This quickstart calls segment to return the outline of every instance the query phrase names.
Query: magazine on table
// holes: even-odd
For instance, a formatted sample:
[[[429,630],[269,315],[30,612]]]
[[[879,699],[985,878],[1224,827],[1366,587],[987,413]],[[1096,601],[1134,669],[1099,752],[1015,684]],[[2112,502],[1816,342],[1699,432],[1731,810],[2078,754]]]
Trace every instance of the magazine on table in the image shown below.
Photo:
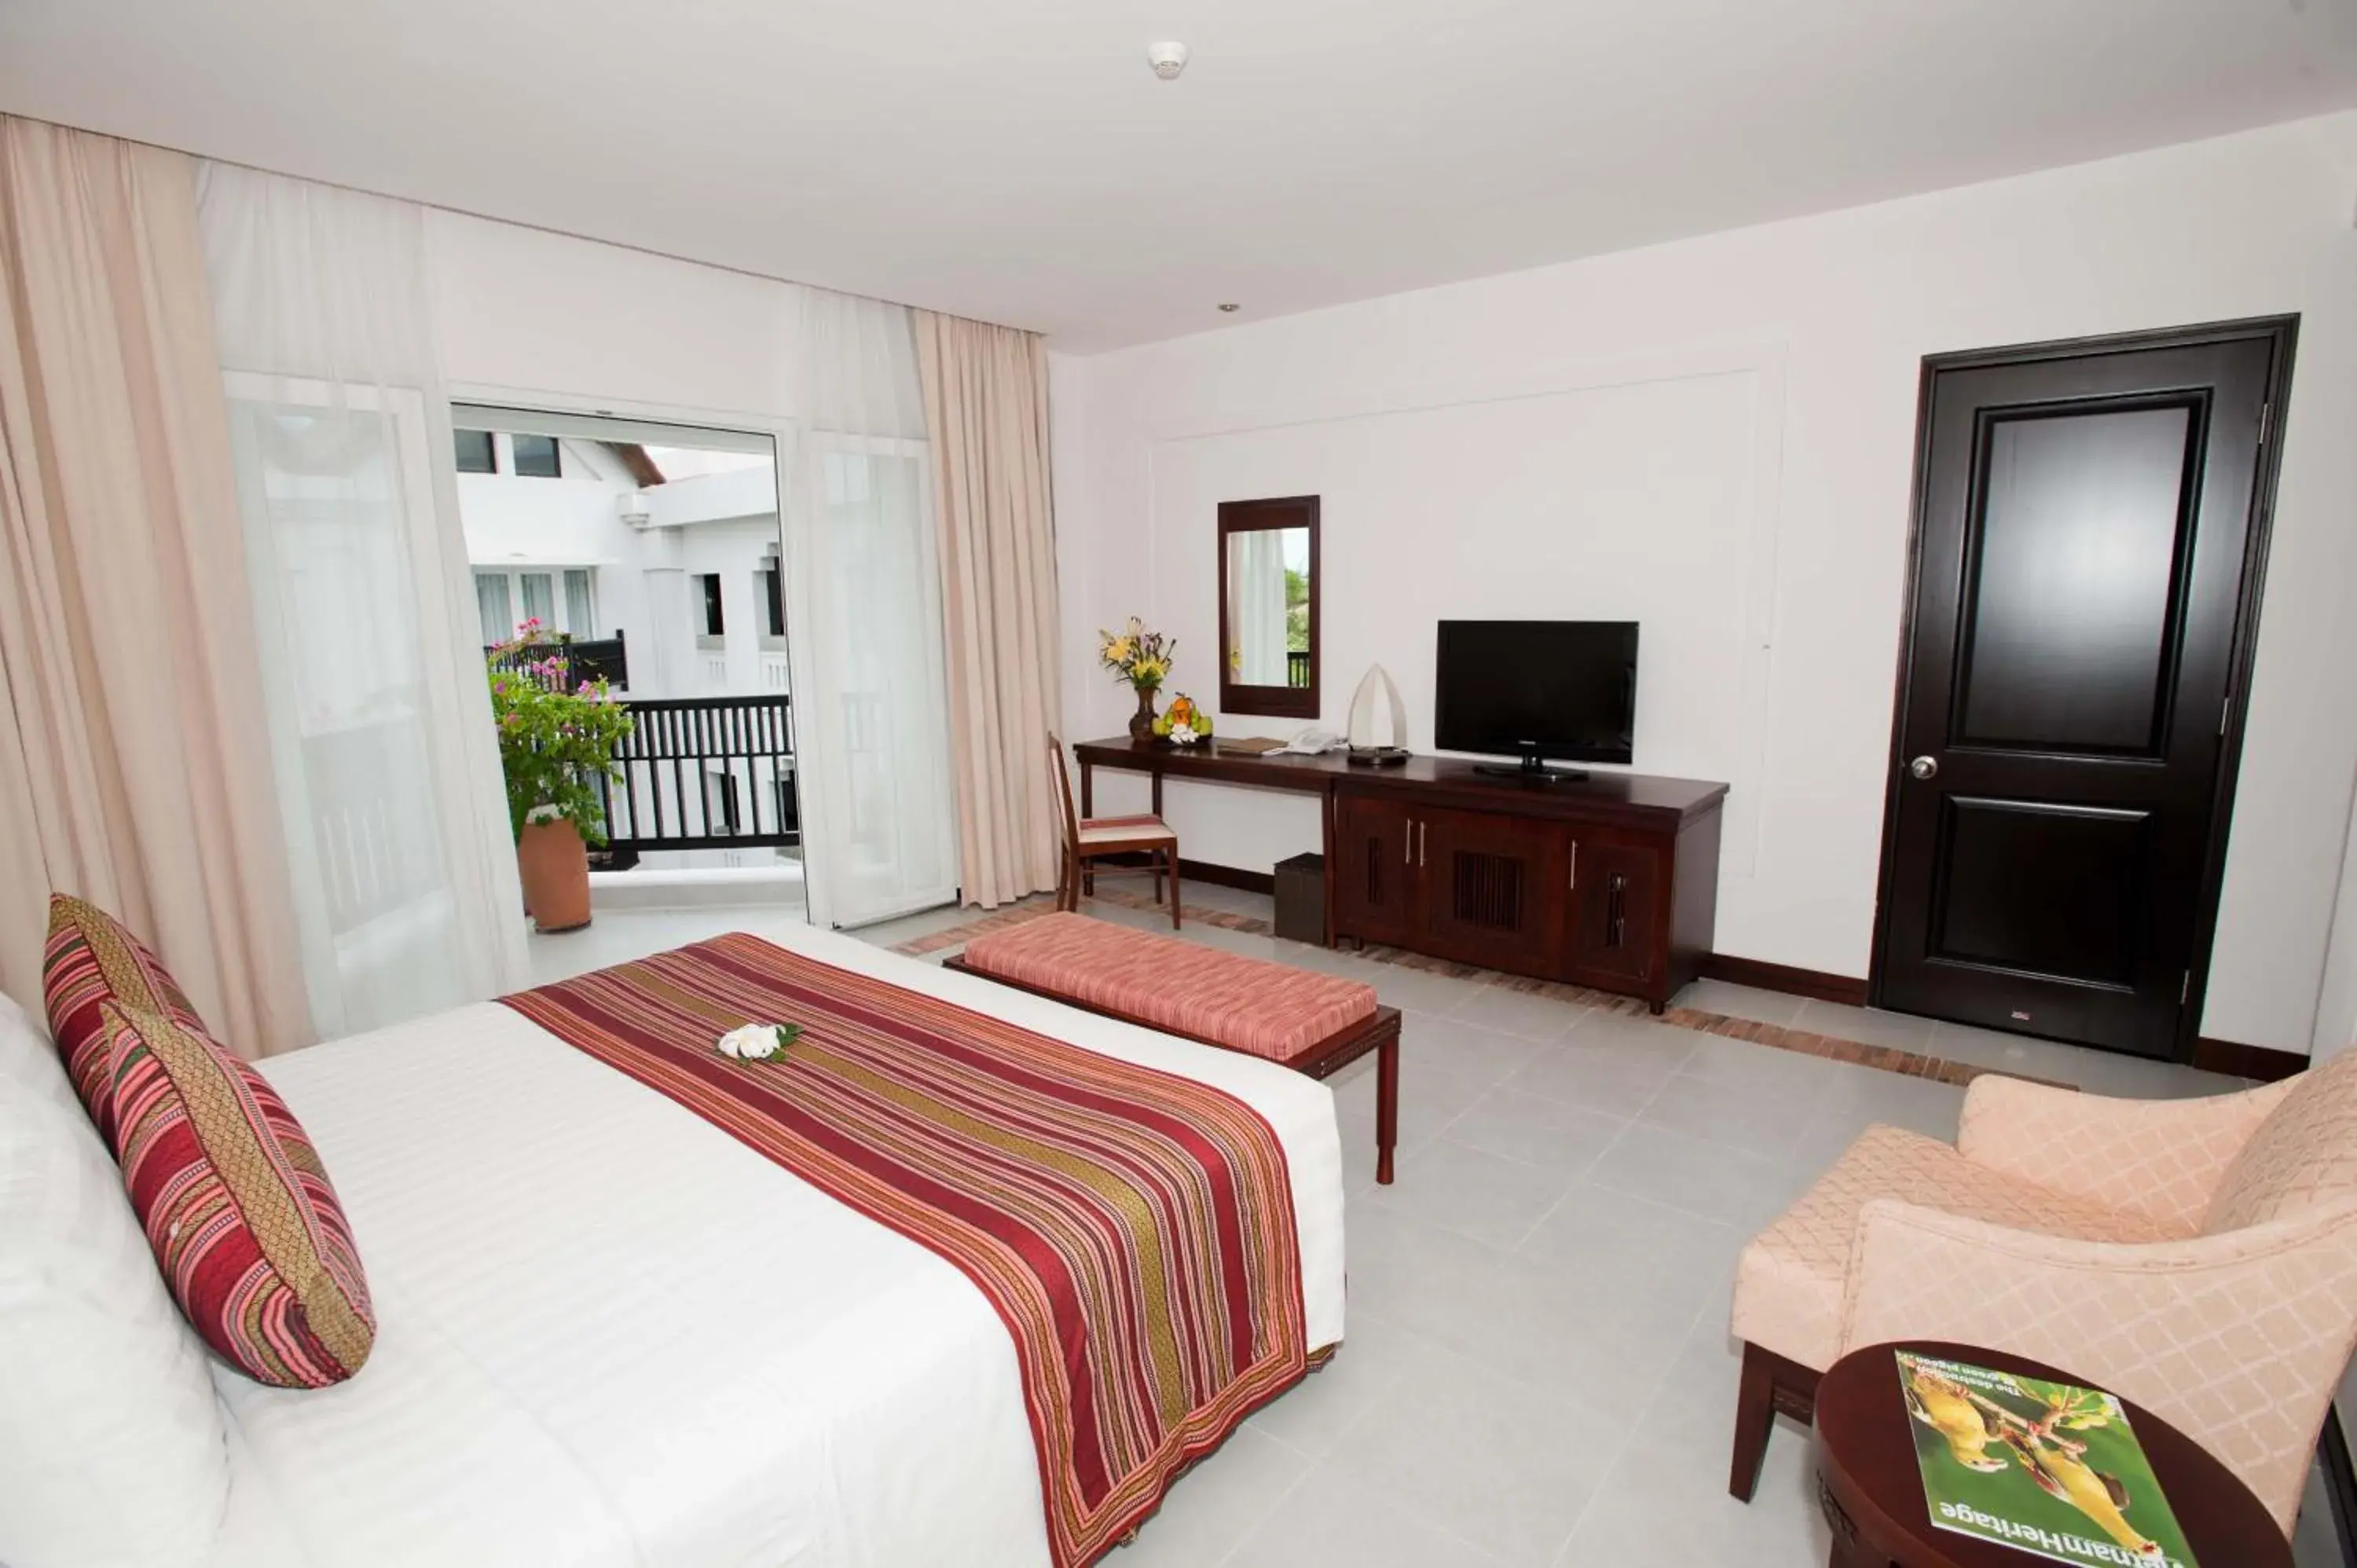
[[[1973,1365],[1900,1351],[1894,1354],[1932,1526],[2083,1568],[2199,1568],[2122,1404],[2104,1391],[2012,1375]]]

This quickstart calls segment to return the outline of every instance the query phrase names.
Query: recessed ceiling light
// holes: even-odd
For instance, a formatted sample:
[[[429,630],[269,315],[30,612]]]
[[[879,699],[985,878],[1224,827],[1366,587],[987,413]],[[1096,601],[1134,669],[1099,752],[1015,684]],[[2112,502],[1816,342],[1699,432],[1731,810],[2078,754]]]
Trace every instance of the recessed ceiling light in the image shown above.
[[[1233,302],[1223,302],[1217,305],[1217,309],[1223,313],[1234,313],[1240,309],[1240,304]]]
[[[1163,41],[1150,44],[1147,50],[1147,60],[1157,78],[1166,81],[1176,80],[1184,70],[1189,59],[1189,50],[1183,43],[1176,41]]]

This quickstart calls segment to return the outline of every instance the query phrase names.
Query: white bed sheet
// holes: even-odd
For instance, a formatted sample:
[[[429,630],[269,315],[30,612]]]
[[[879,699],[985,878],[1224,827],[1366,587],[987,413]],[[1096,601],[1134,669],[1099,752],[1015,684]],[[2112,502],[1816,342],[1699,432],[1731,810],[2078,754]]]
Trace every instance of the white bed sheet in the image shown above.
[[[274,1391],[216,1371],[231,1429],[233,1496],[215,1560],[223,1568],[380,1568],[383,1565],[724,1568],[909,1568],[928,1563],[1035,1568],[1048,1561],[1038,1470],[1010,1341],[997,1313],[953,1265],[840,1205],[677,1106],[500,1006],[488,1004],[279,1058],[264,1067],[313,1137],[350,1213],[380,1317],[371,1361],[349,1383],[324,1391]],[[1327,1087],[1272,1064],[1133,1027],[814,929],[787,939],[796,950],[1237,1094],[1268,1119],[1286,1150],[1301,1247],[1309,1345],[1343,1337],[1343,1195],[1336,1118]]]

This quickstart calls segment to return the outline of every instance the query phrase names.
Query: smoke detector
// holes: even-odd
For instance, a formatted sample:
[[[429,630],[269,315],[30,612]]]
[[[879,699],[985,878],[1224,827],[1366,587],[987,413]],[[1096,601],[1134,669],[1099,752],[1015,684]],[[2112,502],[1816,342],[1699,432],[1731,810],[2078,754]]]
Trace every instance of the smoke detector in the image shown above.
[[[1157,78],[1165,81],[1176,80],[1185,69],[1189,57],[1188,48],[1182,42],[1164,41],[1150,44],[1147,49],[1147,60]]]

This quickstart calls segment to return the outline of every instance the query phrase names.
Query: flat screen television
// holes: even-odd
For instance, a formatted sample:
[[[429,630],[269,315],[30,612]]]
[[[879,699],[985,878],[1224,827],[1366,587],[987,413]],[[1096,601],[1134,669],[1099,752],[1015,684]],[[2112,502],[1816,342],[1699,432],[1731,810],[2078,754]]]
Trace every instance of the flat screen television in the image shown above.
[[[1543,778],[1574,776],[1544,768],[1548,758],[1626,764],[1632,760],[1639,625],[1632,621],[1441,621],[1437,628],[1436,744],[1442,750],[1520,757],[1518,768],[1483,770]]]

